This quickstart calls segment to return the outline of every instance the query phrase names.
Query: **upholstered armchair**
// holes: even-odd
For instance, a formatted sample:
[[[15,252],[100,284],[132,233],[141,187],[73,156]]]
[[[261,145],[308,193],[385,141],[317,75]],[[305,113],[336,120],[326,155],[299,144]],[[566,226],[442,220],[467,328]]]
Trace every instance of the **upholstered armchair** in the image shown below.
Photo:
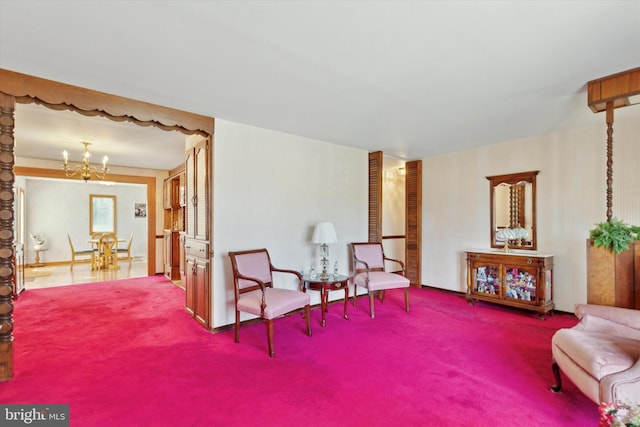
[[[235,302],[236,309],[235,326],[235,342],[239,343],[240,312],[245,312],[266,319],[269,356],[274,357],[274,335],[273,320],[302,308],[304,309],[304,315],[306,323],[306,332],[308,336],[312,336],[310,321],[310,297],[304,291],[301,273],[297,271],[277,268],[272,265],[268,252],[266,249],[229,252],[234,276]],[[285,273],[295,275],[298,280],[298,289],[291,289],[275,288],[273,284],[273,272]]]
[[[555,392],[561,392],[561,371],[586,395],[596,403],[623,401],[640,402],[640,310],[589,304],[578,304],[575,308],[575,314],[581,320],[575,327],[558,330],[552,338],[552,353],[553,357],[552,368],[556,382],[550,389]]]
[[[357,298],[357,287],[360,286],[368,289],[370,314],[370,318],[375,318],[374,305],[374,293],[378,293],[380,301],[384,303],[384,298],[385,290],[390,289],[404,288],[405,310],[409,313],[409,291],[410,281],[404,275],[404,265],[402,261],[386,257],[381,243],[351,243],[353,262],[354,282],[354,306],[356,306]],[[392,272],[385,271],[385,261],[392,262],[399,266],[399,270]]]

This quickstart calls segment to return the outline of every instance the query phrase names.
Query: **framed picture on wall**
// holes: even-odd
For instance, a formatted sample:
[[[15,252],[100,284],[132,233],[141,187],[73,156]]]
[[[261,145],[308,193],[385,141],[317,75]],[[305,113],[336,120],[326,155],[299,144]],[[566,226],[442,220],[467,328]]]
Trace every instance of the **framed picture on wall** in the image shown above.
[[[146,207],[146,203],[135,203],[134,210],[134,216],[137,218],[145,217],[147,216]]]

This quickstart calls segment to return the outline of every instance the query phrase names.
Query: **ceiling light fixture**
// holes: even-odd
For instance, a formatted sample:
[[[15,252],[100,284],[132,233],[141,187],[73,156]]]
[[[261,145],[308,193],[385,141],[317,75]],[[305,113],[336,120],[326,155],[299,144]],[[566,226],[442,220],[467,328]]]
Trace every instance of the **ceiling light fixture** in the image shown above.
[[[84,150],[82,163],[70,166],[68,163],[68,153],[65,149],[63,153],[64,163],[64,169],[66,177],[73,177],[77,175],[86,182],[94,177],[103,180],[105,177],[108,170],[107,165],[108,157],[105,155],[103,159],[101,171],[97,166],[91,165],[89,162],[90,153],[88,147],[92,143],[86,142],[81,142],[84,146]]]

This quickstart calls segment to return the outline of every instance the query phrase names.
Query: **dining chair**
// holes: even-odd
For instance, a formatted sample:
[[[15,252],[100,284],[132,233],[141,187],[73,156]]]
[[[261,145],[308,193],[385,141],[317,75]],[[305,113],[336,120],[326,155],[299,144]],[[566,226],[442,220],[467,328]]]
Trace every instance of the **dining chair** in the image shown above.
[[[310,296],[304,292],[302,277],[298,271],[275,268],[272,264],[268,252],[265,248],[245,251],[229,252],[233,272],[235,295],[235,342],[239,343],[240,311],[266,319],[269,356],[274,357],[273,330],[273,319],[289,314],[303,307],[306,324],[306,332],[308,336],[312,336],[310,320]],[[273,284],[273,272],[285,273],[295,275],[298,281],[298,289],[275,288]]]
[[[97,250],[98,264],[99,268],[111,268],[118,269],[119,267],[117,261],[117,237],[115,233],[105,233],[100,236]]]
[[[73,267],[77,257],[89,257],[91,261],[91,265],[93,266],[95,261],[94,256],[94,250],[90,249],[84,250],[76,250],[74,246],[71,237],[67,232],[68,242],[70,247],[71,253],[71,257],[70,270],[73,271]]]
[[[375,242],[368,242],[364,243],[351,243],[353,261],[354,281],[354,306],[356,306],[357,296],[357,287],[360,286],[368,289],[370,311],[370,317],[375,318],[374,305],[374,294],[377,292],[382,304],[384,301],[385,291],[389,289],[404,288],[405,310],[409,313],[409,291],[410,281],[403,275],[405,274],[404,263],[399,260],[386,257],[381,243]],[[385,269],[385,261],[394,262],[400,266],[400,270],[388,273]]]
[[[133,231],[130,236],[130,238],[127,244],[126,248],[117,248],[117,258],[120,259],[126,259],[129,261],[129,265],[131,265],[132,261],[131,250],[133,238]],[[127,255],[125,256],[120,257],[121,253],[122,254]]]

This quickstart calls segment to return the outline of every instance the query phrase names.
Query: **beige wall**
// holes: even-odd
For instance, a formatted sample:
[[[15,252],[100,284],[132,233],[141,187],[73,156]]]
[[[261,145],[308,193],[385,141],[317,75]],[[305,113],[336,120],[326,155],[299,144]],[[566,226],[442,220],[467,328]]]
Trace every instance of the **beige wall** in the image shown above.
[[[318,246],[310,242],[315,225],[322,221],[333,222],[339,243],[329,245],[330,267],[338,260],[340,274],[348,274],[350,264],[347,243],[367,240],[368,190],[368,155],[366,151],[223,120],[216,120],[214,160],[213,218],[214,222],[213,293],[213,327],[234,323],[234,303],[233,280],[228,255],[228,251],[265,248],[269,250],[273,264],[277,267],[308,271],[311,265],[319,265]],[[319,304],[319,292],[311,292],[312,304]],[[331,292],[330,299],[344,298],[341,292]]]
[[[606,129],[604,116],[594,114],[584,127],[560,130],[524,140],[504,143],[432,158],[423,159],[423,235],[422,284],[463,292],[466,286],[464,251],[473,248],[489,248],[489,185],[486,176],[533,170],[540,170],[537,180],[537,205],[538,253],[555,254],[554,283],[554,298],[557,309],[572,312],[574,304],[586,302],[586,240],[593,225],[606,219]],[[618,110],[614,130],[613,214],[628,223],[640,225],[640,106],[633,106],[624,111]]]

